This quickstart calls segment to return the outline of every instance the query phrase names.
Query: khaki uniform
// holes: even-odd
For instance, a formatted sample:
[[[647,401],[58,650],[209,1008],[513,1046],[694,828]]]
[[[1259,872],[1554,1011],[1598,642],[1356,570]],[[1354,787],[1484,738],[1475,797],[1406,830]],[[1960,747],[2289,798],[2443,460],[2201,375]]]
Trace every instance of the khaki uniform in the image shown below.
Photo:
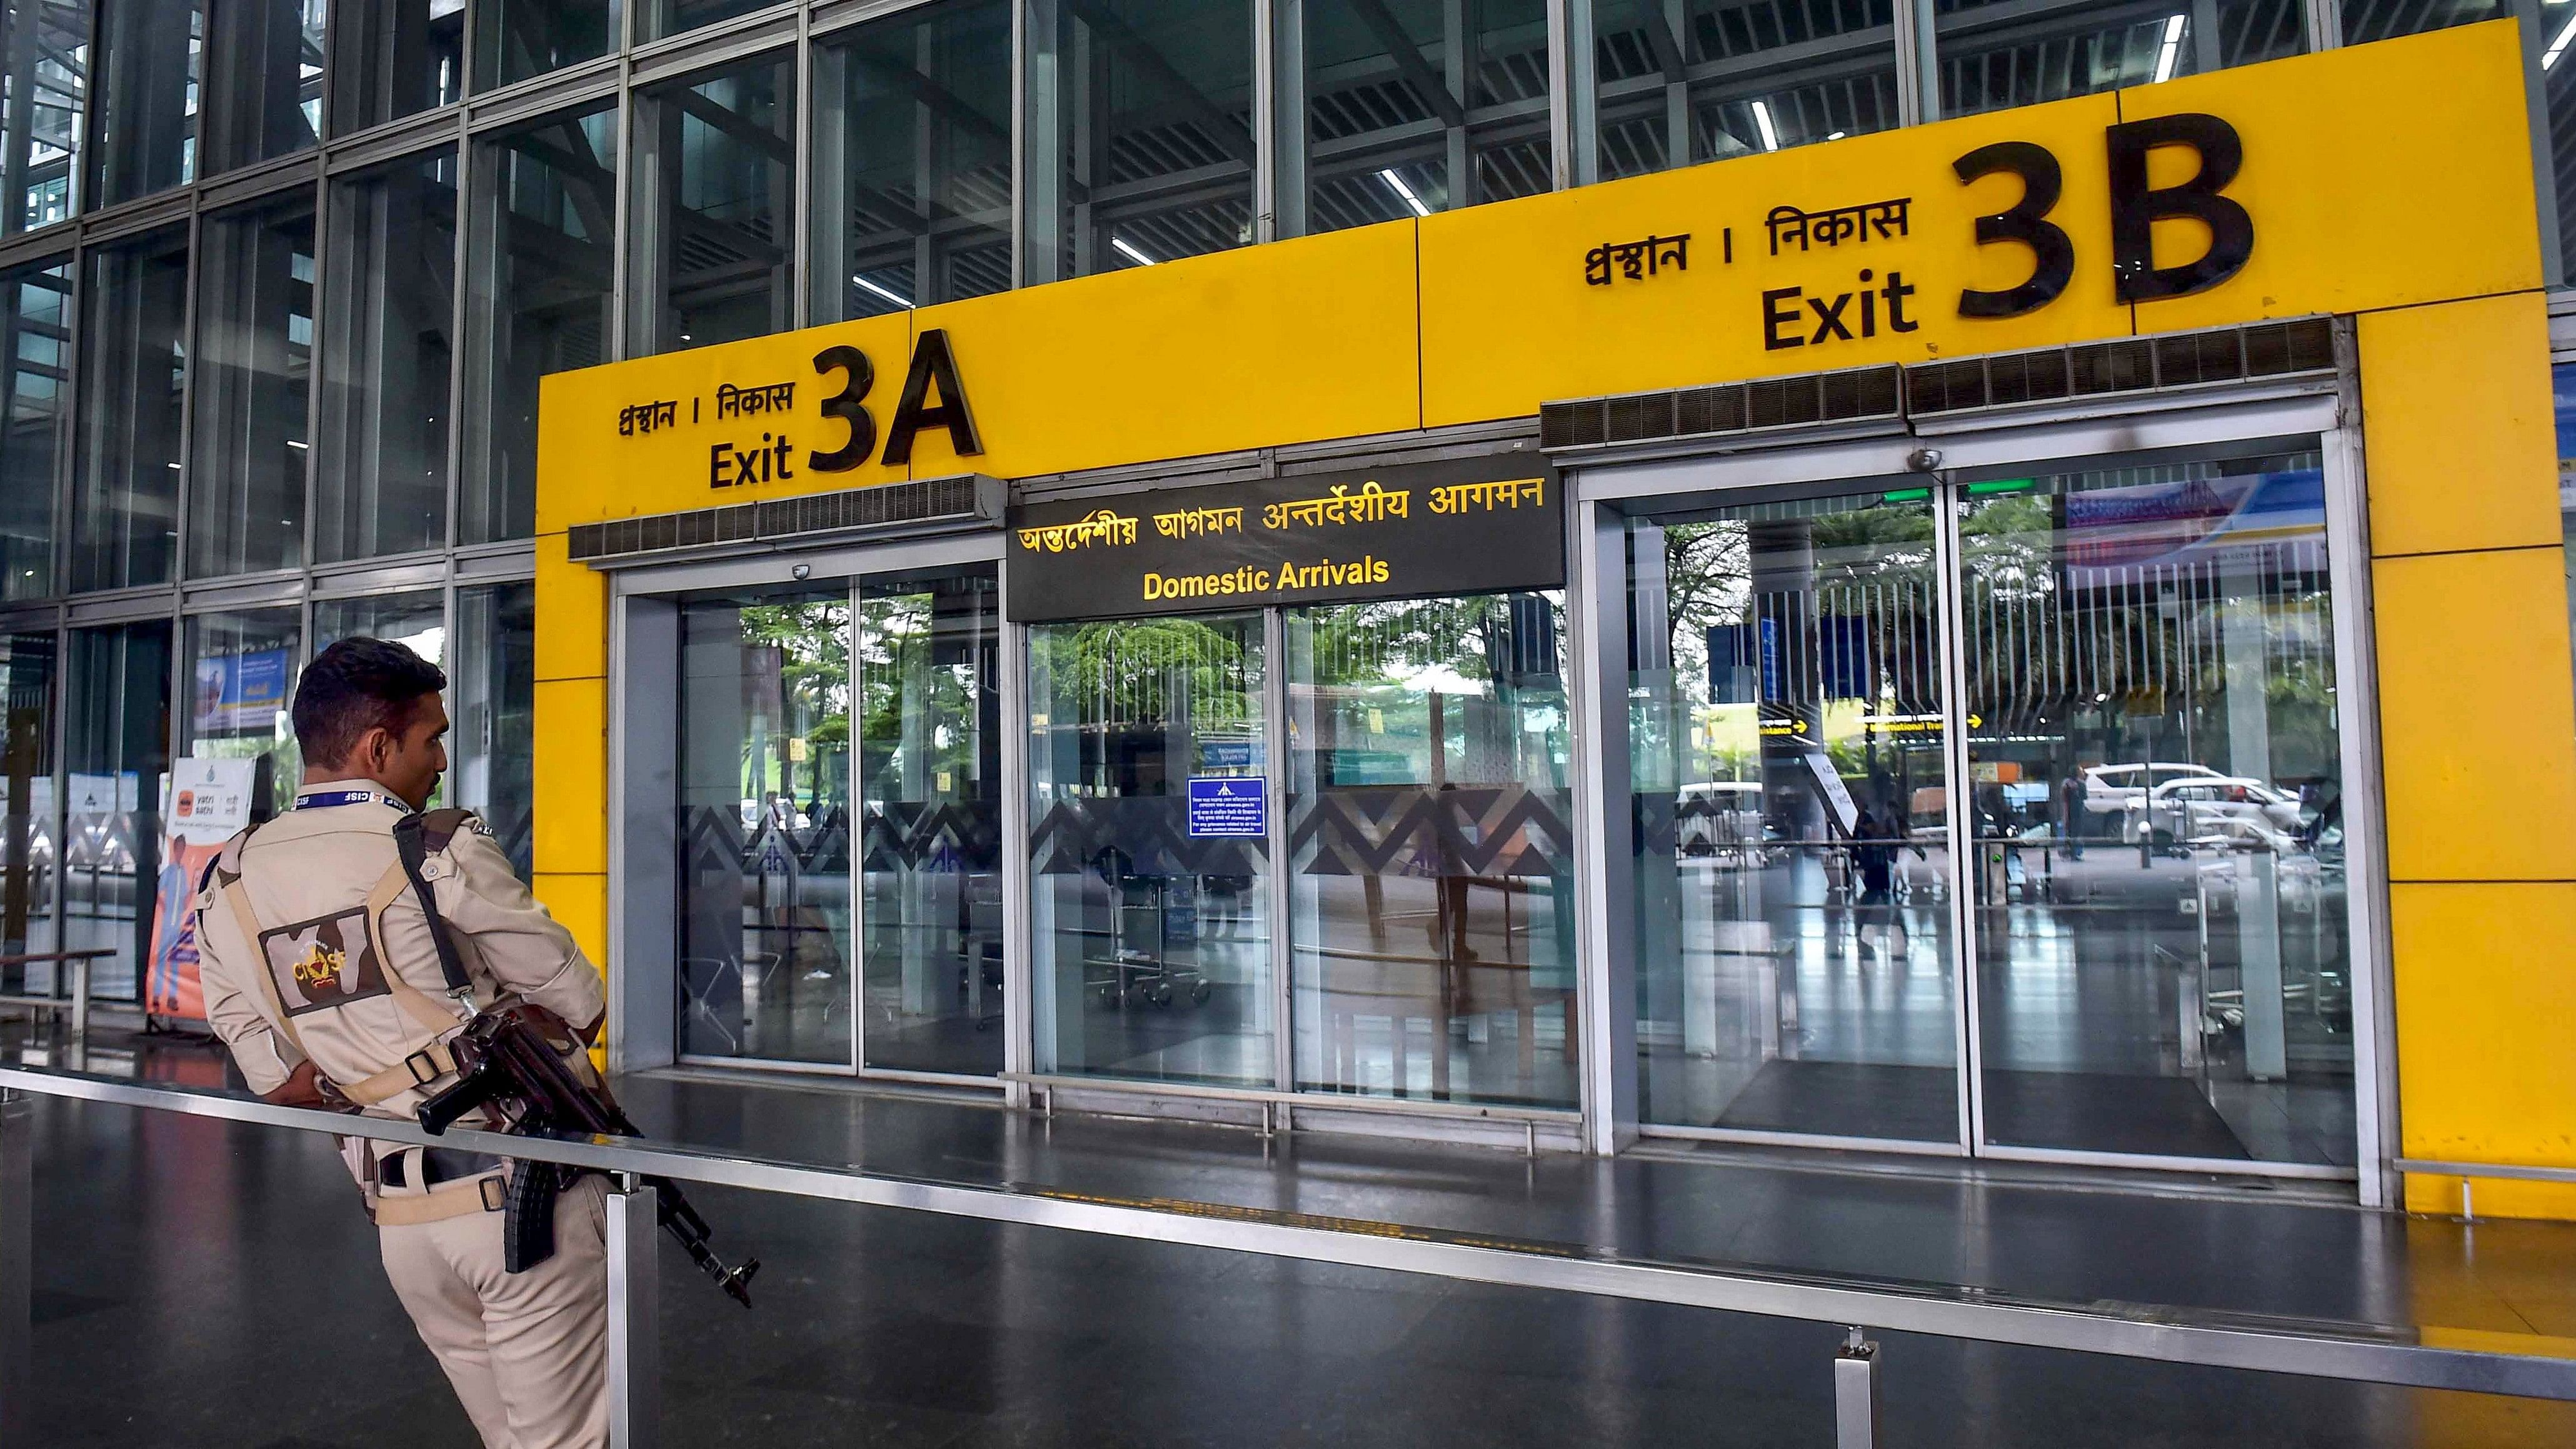
[[[407,811],[365,781],[306,786],[298,798],[374,795],[371,799],[288,812],[227,847],[195,903],[206,1011],[254,1091],[272,1091],[305,1059],[372,1115],[411,1121],[423,1099],[455,1080],[441,1039],[461,1023],[424,914],[402,869],[392,828]],[[369,1201],[389,1279],[490,1449],[562,1449],[606,1444],[605,1190],[588,1176],[559,1195],[555,1255],[521,1274],[504,1272],[502,1191],[509,1165],[476,1154],[345,1141],[344,1152]],[[446,837],[431,829],[421,870],[481,1007],[505,993],[546,1008],[578,1027],[599,1019],[604,1005],[599,975],[567,931],[538,904],[479,821],[467,815]]]

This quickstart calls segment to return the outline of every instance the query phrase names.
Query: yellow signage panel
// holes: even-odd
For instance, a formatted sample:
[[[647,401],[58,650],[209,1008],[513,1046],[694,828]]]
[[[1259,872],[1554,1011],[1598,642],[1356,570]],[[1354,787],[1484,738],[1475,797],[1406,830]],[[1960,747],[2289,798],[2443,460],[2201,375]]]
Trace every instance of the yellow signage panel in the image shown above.
[[[2537,288],[2541,275],[2515,25],[2498,21],[2119,92],[1838,141],[1409,220],[545,378],[541,410],[538,529],[969,471],[1016,478],[1531,414],[1549,400],[1898,361],[1908,362],[2280,316],[2372,309]]]
[[[1751,157],[1433,217],[1421,223],[1425,425],[1525,415],[1552,400],[1889,362],[1909,362],[2273,317],[2376,308],[2534,287],[2541,281],[2515,26],[2507,21]]]

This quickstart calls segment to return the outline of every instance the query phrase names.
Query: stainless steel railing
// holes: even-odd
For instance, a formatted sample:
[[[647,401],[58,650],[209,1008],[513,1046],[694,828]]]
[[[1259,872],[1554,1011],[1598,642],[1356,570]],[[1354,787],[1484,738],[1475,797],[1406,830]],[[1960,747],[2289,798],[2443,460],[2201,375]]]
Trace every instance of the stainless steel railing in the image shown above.
[[[658,1402],[654,1201],[641,1176],[874,1206],[1502,1285],[1688,1306],[1848,1326],[1854,1331],[1835,1361],[1838,1449],[1873,1445],[1875,1349],[1861,1329],[2383,1384],[2576,1401],[2576,1344],[2536,1337],[2506,1346],[2485,1334],[2477,1347],[2440,1343],[2440,1331],[2108,1302],[2059,1304],[1973,1288],[1787,1272],[1753,1266],[1632,1260],[1596,1249],[1196,1202],[1113,1197],[1017,1186],[965,1186],[626,1139],[535,1139],[458,1129],[432,1140],[414,1124],[278,1106],[215,1091],[143,1084],[71,1072],[0,1066],[0,1449],[23,1445],[32,1300],[30,1104],[19,1093],[79,1099],[258,1125],[418,1145],[430,1143],[601,1170],[614,1176],[609,1245],[613,1443],[623,1449],[653,1445]]]

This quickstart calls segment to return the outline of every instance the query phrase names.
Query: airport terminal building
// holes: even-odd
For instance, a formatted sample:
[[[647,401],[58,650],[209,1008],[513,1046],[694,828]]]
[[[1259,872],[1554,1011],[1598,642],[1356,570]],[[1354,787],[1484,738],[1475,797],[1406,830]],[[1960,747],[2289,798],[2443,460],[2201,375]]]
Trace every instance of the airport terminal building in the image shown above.
[[[284,706],[300,662],[353,633],[403,639],[450,670],[455,802],[476,806],[608,974],[613,1065],[1004,1099],[1010,1106],[1600,1154],[1722,1144],[2313,1181],[2366,1206],[2452,1211],[2466,1164],[2543,1170],[2477,1185],[2481,1213],[2576,1219],[2576,693],[2560,416],[2575,427],[2576,301],[2554,317],[2576,172],[2576,7],[2538,1],[844,0],[7,0],[0,4],[1,669],[0,953],[109,948],[98,991],[160,1019],[189,1014],[155,910],[193,770],[248,759],[255,812],[297,768]]]

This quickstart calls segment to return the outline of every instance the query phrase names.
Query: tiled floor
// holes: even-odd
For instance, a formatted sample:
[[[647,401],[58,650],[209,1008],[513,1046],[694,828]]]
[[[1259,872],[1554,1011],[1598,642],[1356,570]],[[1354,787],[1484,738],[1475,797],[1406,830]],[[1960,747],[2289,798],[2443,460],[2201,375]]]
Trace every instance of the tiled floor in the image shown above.
[[[678,1445],[1829,1444],[1831,1329],[725,1192],[696,1194],[727,1245],[763,1256],[758,1309],[746,1315],[665,1257],[666,1442]],[[969,1182],[1017,1182],[1368,1217],[1685,1256],[1988,1286],[2042,1297],[2133,1301],[2576,1335],[2576,1228],[2419,1222],[2268,1195],[2036,1185],[1944,1165],[1626,1158],[1610,1163],[1302,1135],[1269,1145],[1250,1133],[1190,1126],[1014,1115],[983,1107],[766,1086],[645,1079],[626,1084],[630,1106],[657,1133],[769,1155]],[[325,1141],[88,1104],[45,1103],[39,1119],[37,1437],[46,1446],[467,1446],[471,1435],[385,1286],[352,1192]],[[1885,1436],[1892,1445],[2561,1445],[2576,1441],[2576,1407],[2403,1391],[1887,1336]],[[183,1048],[146,1054],[147,1073],[202,1075]]]

